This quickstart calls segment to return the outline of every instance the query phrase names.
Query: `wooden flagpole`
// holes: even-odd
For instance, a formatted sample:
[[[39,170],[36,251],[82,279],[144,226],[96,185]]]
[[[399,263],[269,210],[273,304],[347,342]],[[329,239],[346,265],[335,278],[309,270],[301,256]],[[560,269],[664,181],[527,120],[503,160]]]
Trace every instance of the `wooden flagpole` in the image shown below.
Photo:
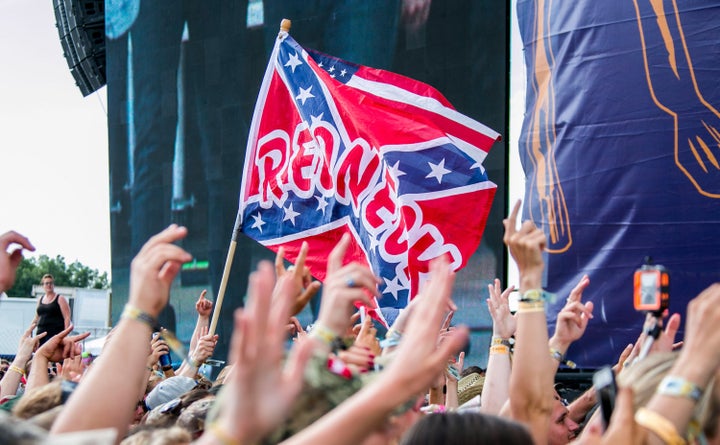
[[[235,225],[235,229],[229,246],[218,294],[215,300],[213,314],[208,334],[214,335],[216,330],[218,321],[222,306],[232,264],[237,244],[236,238],[235,234],[239,223],[239,214],[238,219]],[[282,19],[280,27],[280,32],[288,33],[291,27],[291,20],[287,19]]]

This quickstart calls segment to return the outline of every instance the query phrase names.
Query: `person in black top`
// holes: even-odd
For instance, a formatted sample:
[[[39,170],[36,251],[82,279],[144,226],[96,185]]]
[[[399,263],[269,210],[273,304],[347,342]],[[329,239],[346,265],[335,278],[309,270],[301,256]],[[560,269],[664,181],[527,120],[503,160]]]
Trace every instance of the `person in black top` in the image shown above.
[[[67,328],[71,323],[71,311],[67,300],[59,294],[55,293],[53,276],[49,274],[45,274],[42,278],[41,283],[46,293],[39,299],[35,318],[32,323],[37,323],[37,334],[47,332],[46,336],[39,341],[41,345],[55,335]]]

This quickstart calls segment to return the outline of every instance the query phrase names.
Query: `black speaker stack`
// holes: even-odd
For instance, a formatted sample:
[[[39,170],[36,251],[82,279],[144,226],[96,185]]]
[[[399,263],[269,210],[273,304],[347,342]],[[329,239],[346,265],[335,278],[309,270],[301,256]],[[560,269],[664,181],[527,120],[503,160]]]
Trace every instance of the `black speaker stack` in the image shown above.
[[[53,0],[53,4],[58,32],[65,57],[71,72],[83,96],[87,96],[106,84],[105,14],[104,5],[104,0]]]

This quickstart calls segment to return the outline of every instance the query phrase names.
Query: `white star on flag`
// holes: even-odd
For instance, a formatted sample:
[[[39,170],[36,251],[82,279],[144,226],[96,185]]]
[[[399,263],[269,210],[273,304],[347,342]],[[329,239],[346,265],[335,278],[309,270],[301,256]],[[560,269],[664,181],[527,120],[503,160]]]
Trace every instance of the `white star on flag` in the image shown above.
[[[445,158],[438,163],[439,164],[434,164],[430,162],[427,163],[430,167],[431,171],[425,178],[436,178],[439,184],[442,183],[442,179],[445,174],[451,173],[451,171],[444,168]]]
[[[325,212],[325,208],[329,205],[325,198],[325,197],[321,195],[319,196],[314,196],[315,198],[318,202],[318,206],[316,210],[321,211],[324,216]]]
[[[391,281],[386,278],[382,278],[385,282],[386,286],[383,292],[384,294],[387,293],[391,294],[396,301],[398,298],[398,291],[402,290],[403,286],[399,282],[397,275]]]
[[[389,172],[392,177],[395,178],[405,175],[405,172],[401,171],[399,168],[399,161],[400,163],[399,159],[395,164],[389,167]]]
[[[314,98],[315,96],[310,92],[312,89],[312,84],[311,86],[306,89],[302,88],[300,88],[300,92],[297,97],[296,95],[296,100],[300,100],[302,105],[304,105],[305,101],[309,98]]]
[[[288,62],[283,66],[287,67],[291,67],[292,72],[294,73],[295,68],[298,66],[303,64],[299,59],[299,58],[296,52],[295,54],[290,55]]]
[[[266,224],[267,223],[263,221],[261,217],[260,212],[258,212],[257,215],[251,215],[254,220],[253,224],[252,224],[251,228],[257,228],[262,234],[262,226]]]
[[[293,203],[290,203],[289,207],[287,208],[283,208],[285,214],[284,215],[283,221],[285,221],[290,220],[293,225],[295,225],[295,218],[301,214],[293,210]]]

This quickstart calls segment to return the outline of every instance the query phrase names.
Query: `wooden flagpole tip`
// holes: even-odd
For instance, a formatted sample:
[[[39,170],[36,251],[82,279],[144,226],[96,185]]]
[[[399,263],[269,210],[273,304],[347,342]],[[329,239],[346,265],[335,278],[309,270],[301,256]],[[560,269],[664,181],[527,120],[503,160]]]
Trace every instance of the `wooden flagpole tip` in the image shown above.
[[[291,25],[292,23],[290,19],[282,19],[280,27],[280,31],[288,33],[290,31]]]

